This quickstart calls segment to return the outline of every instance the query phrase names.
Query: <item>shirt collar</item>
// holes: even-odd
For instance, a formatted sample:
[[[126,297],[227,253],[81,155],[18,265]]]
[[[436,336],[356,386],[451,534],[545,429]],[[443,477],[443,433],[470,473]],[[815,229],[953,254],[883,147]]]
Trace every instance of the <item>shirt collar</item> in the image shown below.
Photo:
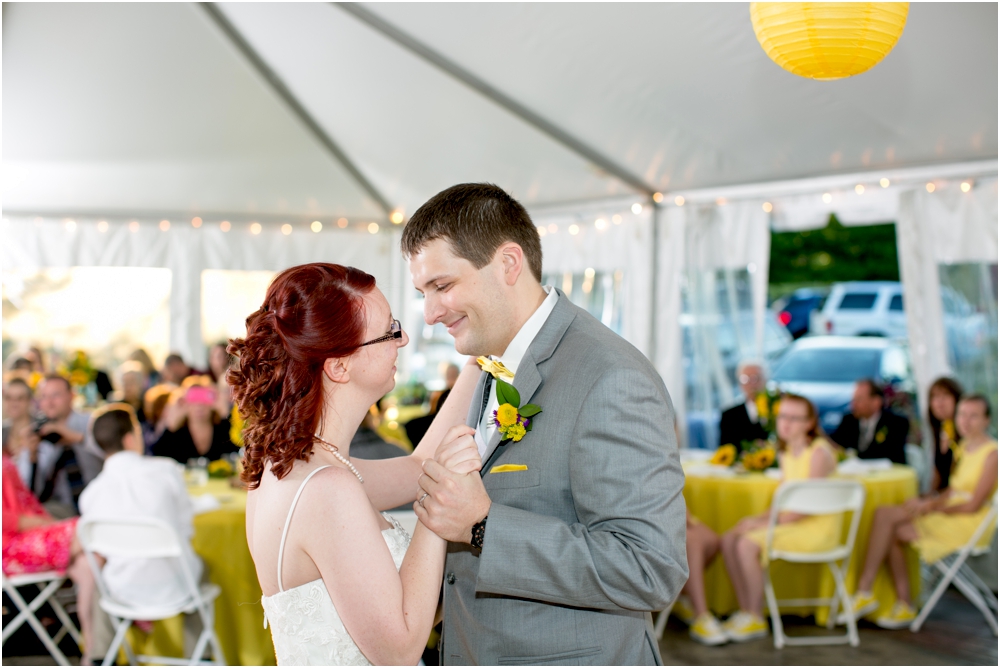
[[[543,286],[543,290],[547,293],[547,297],[520,329],[505,351],[498,359],[508,370],[515,374],[520,363],[528,348],[541,329],[554,308],[558,298],[558,293],[550,286]]]

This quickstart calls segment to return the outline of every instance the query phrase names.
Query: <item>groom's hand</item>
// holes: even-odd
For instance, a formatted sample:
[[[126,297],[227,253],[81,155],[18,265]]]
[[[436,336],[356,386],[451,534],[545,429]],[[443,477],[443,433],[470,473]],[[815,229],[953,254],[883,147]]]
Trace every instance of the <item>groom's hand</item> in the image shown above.
[[[423,467],[424,472],[417,481],[421,488],[422,500],[414,504],[414,510],[421,522],[440,537],[452,542],[471,543],[471,527],[488,515],[491,503],[480,476],[475,474],[458,474],[450,471],[435,460],[425,460]]]

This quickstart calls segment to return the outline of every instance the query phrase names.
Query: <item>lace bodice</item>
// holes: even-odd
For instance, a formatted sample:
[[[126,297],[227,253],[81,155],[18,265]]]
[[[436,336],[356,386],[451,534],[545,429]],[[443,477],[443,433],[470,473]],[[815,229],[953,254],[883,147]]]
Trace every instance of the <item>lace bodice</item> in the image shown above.
[[[323,580],[319,579],[262,599],[266,626],[270,627],[278,665],[321,665],[366,666],[371,664],[353,641],[342,622],[331,600]],[[382,514],[394,527],[382,532],[398,571],[409,544],[410,536],[392,515]]]

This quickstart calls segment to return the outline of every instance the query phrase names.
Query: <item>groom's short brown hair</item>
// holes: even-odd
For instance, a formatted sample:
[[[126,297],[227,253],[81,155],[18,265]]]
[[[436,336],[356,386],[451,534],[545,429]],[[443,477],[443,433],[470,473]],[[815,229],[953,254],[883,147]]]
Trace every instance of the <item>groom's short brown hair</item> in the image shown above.
[[[457,256],[467,260],[479,269],[490,263],[499,247],[506,242],[515,242],[522,248],[527,264],[536,280],[542,282],[542,252],[539,234],[526,209],[502,189],[492,184],[474,183],[455,185],[435,195],[415,212],[404,229],[401,242],[402,254],[408,258],[419,251],[428,243],[436,239],[446,239]]]

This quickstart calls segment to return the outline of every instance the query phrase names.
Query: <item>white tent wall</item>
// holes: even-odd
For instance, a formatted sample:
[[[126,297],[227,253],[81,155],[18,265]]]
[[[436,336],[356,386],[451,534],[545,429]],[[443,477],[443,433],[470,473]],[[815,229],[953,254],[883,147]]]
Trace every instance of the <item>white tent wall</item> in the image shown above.
[[[295,265],[310,262],[329,262],[360,267],[375,276],[395,312],[401,307],[400,272],[393,264],[398,255],[398,235],[385,234],[373,235],[366,231],[340,230],[319,233],[297,230],[286,236],[275,226],[264,226],[260,234],[254,235],[241,226],[225,232],[215,226],[196,229],[178,223],[162,232],[154,221],[142,221],[134,232],[124,223],[110,223],[106,232],[99,231],[96,220],[74,219],[72,225],[61,219],[28,219],[10,218],[3,221],[3,242],[0,256],[5,270],[92,266],[167,268],[171,270],[170,325],[170,348],[180,353],[197,368],[205,368],[207,351],[202,339],[201,276],[205,269],[278,271]],[[108,286],[108,294],[93,295],[94,299],[113,298],[114,286]]]

